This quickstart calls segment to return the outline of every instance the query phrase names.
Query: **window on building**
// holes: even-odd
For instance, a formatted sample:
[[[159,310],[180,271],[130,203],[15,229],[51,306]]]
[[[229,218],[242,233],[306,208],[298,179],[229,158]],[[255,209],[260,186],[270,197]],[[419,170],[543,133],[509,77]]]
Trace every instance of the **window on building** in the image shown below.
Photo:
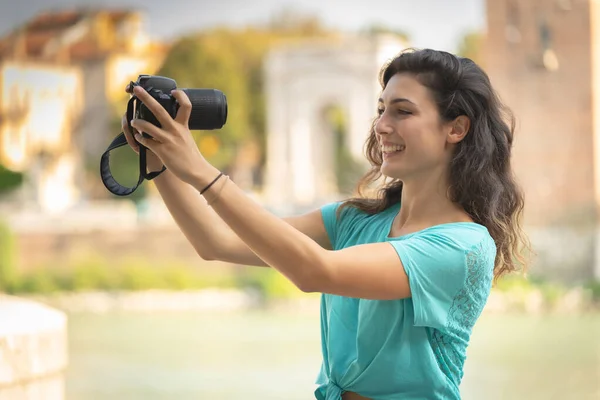
[[[552,40],[552,32],[550,27],[546,18],[541,18],[538,27],[539,43],[542,56],[542,64],[545,69],[550,71],[554,71],[558,69],[559,65],[558,58],[555,52]]]

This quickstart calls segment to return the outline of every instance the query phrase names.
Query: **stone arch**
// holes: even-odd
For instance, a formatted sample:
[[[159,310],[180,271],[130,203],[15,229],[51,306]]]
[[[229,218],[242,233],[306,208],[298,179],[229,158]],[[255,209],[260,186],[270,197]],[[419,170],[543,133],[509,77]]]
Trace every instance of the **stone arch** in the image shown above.
[[[383,63],[407,47],[398,37],[387,35],[376,36],[347,37],[333,41],[311,41],[275,49],[268,55],[265,67],[265,80],[267,112],[267,156],[265,180],[265,201],[270,207],[281,210],[314,207],[338,197],[337,188],[330,184],[334,178],[332,164],[335,152],[323,120],[323,110],[333,105],[341,108],[347,119],[347,133],[346,142],[353,159],[360,160],[368,167],[363,155],[363,144],[375,114],[376,102],[380,92],[379,73]]]

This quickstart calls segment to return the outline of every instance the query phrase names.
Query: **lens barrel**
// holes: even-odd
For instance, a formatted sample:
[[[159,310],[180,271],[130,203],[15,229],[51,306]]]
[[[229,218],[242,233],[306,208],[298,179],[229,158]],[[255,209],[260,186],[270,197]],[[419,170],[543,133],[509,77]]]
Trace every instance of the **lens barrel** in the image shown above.
[[[188,96],[192,105],[192,109],[189,121],[189,130],[212,130],[222,128],[226,122],[228,110],[226,97],[224,93],[216,89],[195,89],[182,89]]]

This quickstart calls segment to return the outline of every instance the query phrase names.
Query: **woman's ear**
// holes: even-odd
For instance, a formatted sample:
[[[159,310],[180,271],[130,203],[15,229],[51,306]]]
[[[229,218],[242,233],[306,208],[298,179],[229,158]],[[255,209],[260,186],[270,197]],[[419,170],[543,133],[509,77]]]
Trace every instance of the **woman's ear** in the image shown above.
[[[460,115],[455,120],[450,123],[451,129],[448,135],[447,139],[448,143],[454,144],[462,141],[469,131],[470,127],[470,119],[464,115]]]

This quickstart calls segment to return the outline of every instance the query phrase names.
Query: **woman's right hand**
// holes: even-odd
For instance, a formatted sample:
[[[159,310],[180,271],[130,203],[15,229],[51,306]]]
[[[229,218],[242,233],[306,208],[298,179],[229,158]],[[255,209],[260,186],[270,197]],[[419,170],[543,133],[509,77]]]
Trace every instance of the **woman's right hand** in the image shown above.
[[[130,128],[127,119],[127,113],[125,113],[122,118],[121,126],[127,142],[134,151],[139,155],[139,143],[135,140],[133,135],[138,132],[133,128]],[[159,171],[163,166],[162,162],[153,152],[146,148],[146,156],[147,170],[150,172],[155,171]],[[125,91],[130,94],[132,93],[132,87],[128,84]],[[130,131],[133,129],[134,132]]]

